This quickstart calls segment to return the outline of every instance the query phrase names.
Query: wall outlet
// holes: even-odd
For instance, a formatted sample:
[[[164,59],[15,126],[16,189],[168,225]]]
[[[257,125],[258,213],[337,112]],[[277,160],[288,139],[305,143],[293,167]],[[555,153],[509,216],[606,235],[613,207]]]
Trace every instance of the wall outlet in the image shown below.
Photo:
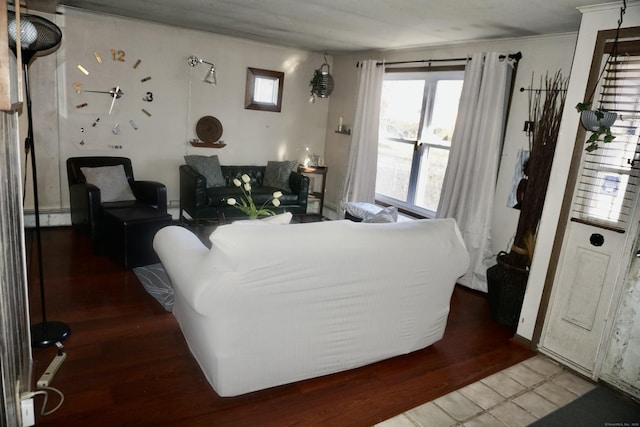
[[[21,400],[22,423],[22,427],[27,427],[35,425],[35,421],[34,402],[33,398],[30,398]]]

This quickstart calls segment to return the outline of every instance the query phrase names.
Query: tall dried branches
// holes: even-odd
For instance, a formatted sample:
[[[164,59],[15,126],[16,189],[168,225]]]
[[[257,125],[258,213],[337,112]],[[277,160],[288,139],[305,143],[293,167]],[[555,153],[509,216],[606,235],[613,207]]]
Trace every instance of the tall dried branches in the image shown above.
[[[535,122],[529,135],[528,182],[522,203],[519,221],[513,246],[509,258],[509,263],[517,267],[528,267],[533,253],[533,244],[543,208],[561,120],[565,102],[568,79],[563,78],[560,70],[552,76],[546,75],[543,82],[542,77],[540,85],[545,87],[530,92],[529,105],[529,120]]]

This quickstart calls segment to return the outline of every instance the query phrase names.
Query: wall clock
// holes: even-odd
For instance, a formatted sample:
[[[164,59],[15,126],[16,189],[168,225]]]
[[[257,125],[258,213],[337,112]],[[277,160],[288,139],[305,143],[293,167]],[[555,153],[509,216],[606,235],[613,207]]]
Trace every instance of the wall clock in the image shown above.
[[[104,51],[94,51],[84,63],[76,64],[76,75],[72,84],[75,94],[72,110],[76,111],[81,117],[80,127],[79,131],[87,136],[95,134],[119,135],[137,131],[139,127],[145,125],[152,116],[152,107],[154,99],[154,94],[151,75],[147,73],[146,68],[140,58],[130,58],[125,50],[116,48]]]

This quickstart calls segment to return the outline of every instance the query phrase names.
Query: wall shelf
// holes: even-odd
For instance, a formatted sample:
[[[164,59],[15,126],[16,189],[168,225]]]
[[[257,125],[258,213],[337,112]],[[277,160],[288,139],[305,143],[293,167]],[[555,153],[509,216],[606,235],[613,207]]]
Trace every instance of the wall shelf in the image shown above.
[[[226,144],[224,143],[211,143],[199,141],[189,141],[190,145],[195,147],[210,148],[222,148],[226,146]]]

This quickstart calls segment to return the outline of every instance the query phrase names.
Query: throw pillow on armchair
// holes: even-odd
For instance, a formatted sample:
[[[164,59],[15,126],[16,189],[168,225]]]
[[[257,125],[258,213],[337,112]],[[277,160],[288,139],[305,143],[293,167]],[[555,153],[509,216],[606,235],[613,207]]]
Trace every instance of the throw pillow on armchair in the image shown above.
[[[100,189],[101,199],[102,202],[109,202],[132,201],[136,199],[132,191],[125,172],[124,166],[120,165],[95,167],[81,167],[80,169],[85,178],[87,183],[94,185]]]

